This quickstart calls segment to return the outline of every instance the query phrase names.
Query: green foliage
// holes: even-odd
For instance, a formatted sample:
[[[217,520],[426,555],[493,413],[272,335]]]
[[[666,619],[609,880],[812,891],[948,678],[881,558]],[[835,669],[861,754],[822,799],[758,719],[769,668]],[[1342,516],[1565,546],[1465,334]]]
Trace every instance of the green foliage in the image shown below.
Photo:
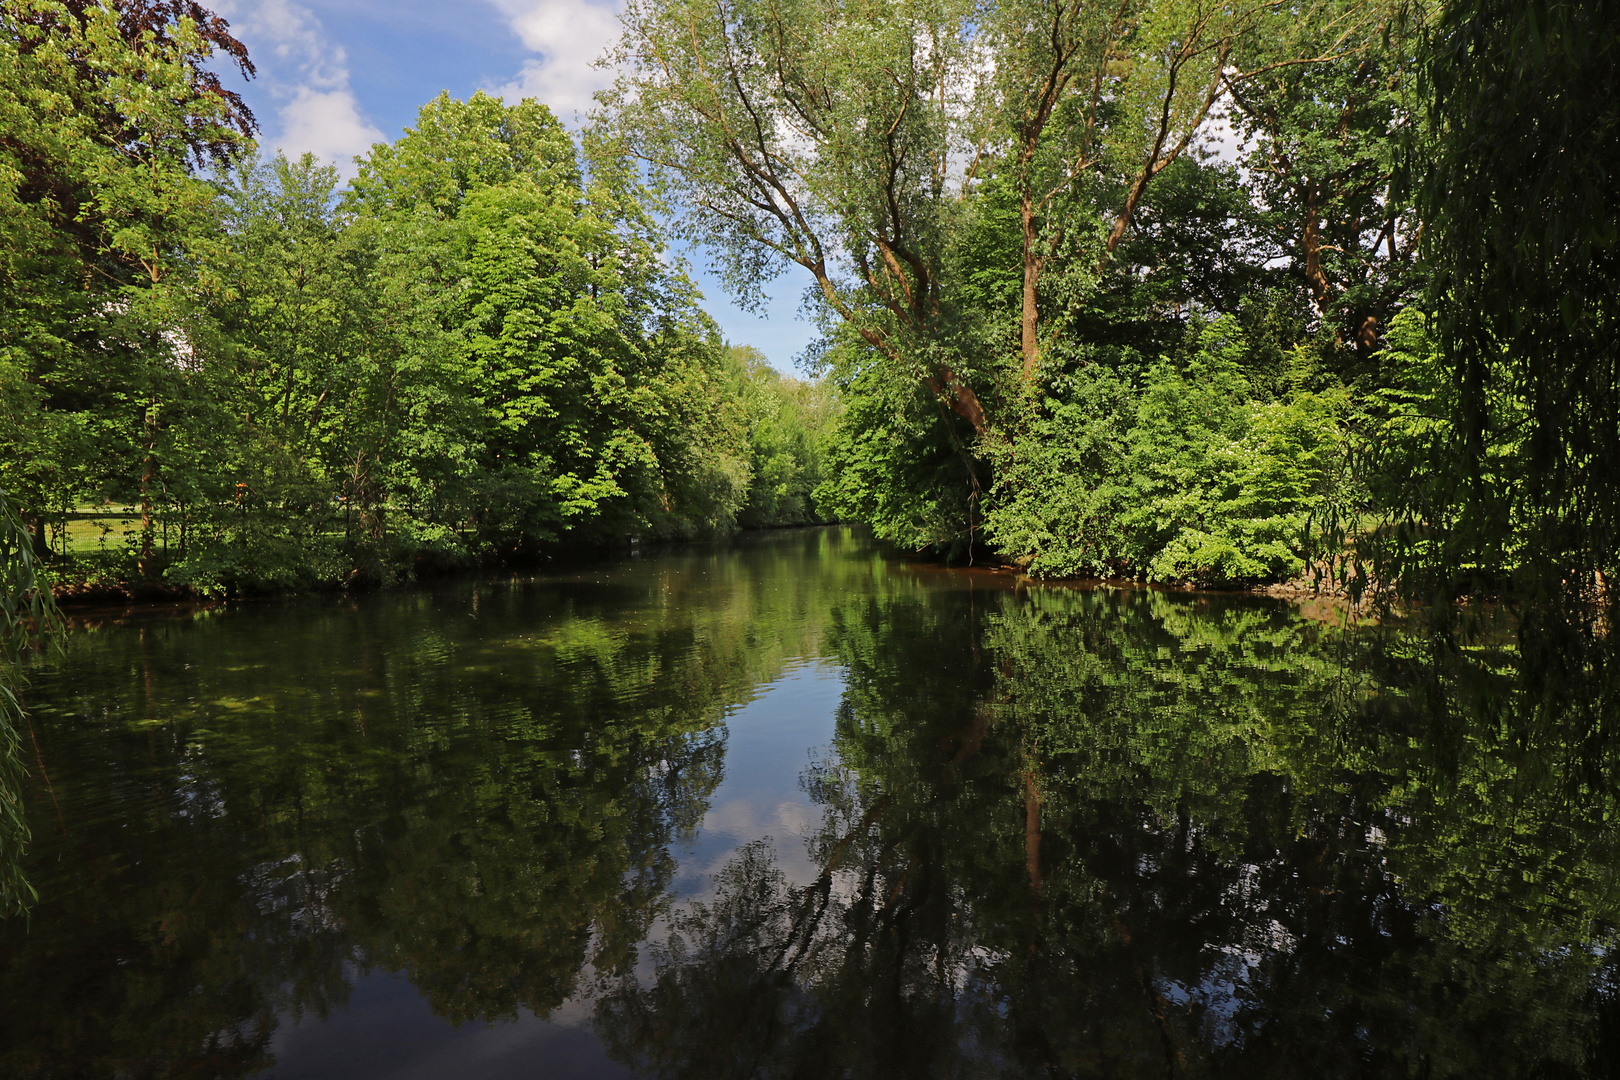
[[[197,4],[65,4],[41,0],[17,0],[0,5],[0,254],[0,385],[8,414],[0,429],[7,449],[0,466],[42,556],[47,554],[44,523],[123,472],[124,487],[150,503],[146,467],[153,452],[150,413],[156,402],[180,391],[182,355],[199,330],[194,281],[196,247],[214,227],[215,190],[193,173],[199,160],[228,164],[252,132],[252,117],[207,67],[220,49],[251,73],[243,48]]]
[[[801,524],[825,520],[818,514],[815,493],[826,475],[825,446],[839,413],[838,401],[827,381],[806,382],[776,372],[756,349],[732,347],[728,351],[730,378],[729,396],[738,401],[747,427],[751,478],[748,501],[739,514],[742,525],[752,528]]]
[[[646,160],[657,191],[685,212],[677,228],[714,252],[731,288],[747,302],[767,273],[795,264],[811,274],[829,333],[821,358],[850,401],[834,440],[836,467],[823,492],[836,513],[869,521],[883,538],[948,555],[971,554],[982,530],[1017,541],[1000,552],[1050,574],[1130,560],[1133,574],[1233,583],[1297,571],[1325,432],[1324,409],[1302,400],[1212,442],[1199,432],[1176,433],[1196,462],[1170,462],[1144,444],[1121,504],[1104,513],[1105,492],[1066,470],[1102,447],[1095,427],[1063,401],[1079,368],[1132,351],[1147,368],[1177,349],[1188,328],[1240,313],[1254,291],[1292,292],[1273,305],[1336,323],[1353,308],[1357,350],[1375,348],[1377,328],[1404,296],[1410,222],[1392,187],[1410,52],[1392,3],[1198,5],[1162,0],[1108,7],[1035,2],[867,4],[827,0],[781,3],[636,0],[615,57],[625,73],[604,98],[598,133],[604,147]],[[1244,170],[1216,162],[1205,144],[1222,100],[1251,138]],[[1098,519],[1132,513],[1166,535],[1075,550],[1076,537],[1114,528]],[[1299,327],[1281,351],[1328,342],[1347,353],[1339,326]],[[1164,484],[1202,485],[1182,511],[1165,506]],[[1217,473],[1268,489],[1247,497],[1211,478]],[[1258,460],[1291,459],[1304,471],[1286,479]],[[1387,212],[1387,228],[1366,244],[1370,216]],[[1323,365],[1329,377],[1355,378],[1345,362]],[[1330,117],[1342,117],[1340,144],[1331,147]],[[1134,424],[1134,400],[1112,427]],[[1281,267],[1279,237],[1295,265]]]
[[[1000,550],[1041,575],[1130,575],[1157,581],[1190,581],[1227,585],[1271,580],[1297,572],[1310,520],[1320,507],[1338,470],[1347,394],[1306,390],[1308,369],[1296,363],[1291,388],[1275,399],[1249,381],[1253,352],[1236,318],[1191,328],[1181,356],[1138,371],[1134,379],[1095,366],[1049,382],[1047,402],[1025,426],[1020,440],[998,452],[998,497],[986,515],[987,531]]]
[[[985,516],[988,538],[1007,556],[1023,561],[1031,573],[1043,576],[1104,576],[1126,572],[1126,554],[1118,517],[1128,500],[1126,461],[1136,408],[1135,391],[1130,380],[1105,368],[1094,366],[1048,380],[1046,401],[1022,426],[1023,436],[1014,444],[996,448],[997,479],[1001,487]]]
[[[174,24],[174,56],[148,50],[130,58],[98,28],[112,9],[91,6],[87,34],[125,65],[169,63],[143,76],[169,109],[119,116],[130,131],[189,116],[178,128],[151,131],[144,171],[66,158],[86,202],[114,212],[116,199],[150,198],[153,206],[89,234],[61,219],[44,182],[23,176],[15,190],[17,242],[3,309],[18,316],[0,338],[0,476],[22,495],[39,557],[72,560],[62,574],[207,593],[298,589],[395,580],[427,568],[463,566],[636,537],[722,536],[741,525],[813,521],[808,493],[819,480],[819,432],[829,408],[821,391],[738,374],[628,175],[606,163],[586,175],[572,138],[542,103],[438,97],[396,143],[374,146],[349,189],[311,157],[261,159],[226,132],[211,180],[196,175],[193,144],[226,99],[191,100],[187,72],[208,45]],[[78,153],[122,83],[87,81],[62,50],[79,30],[21,20],[9,40],[13,112],[37,111],[53,77],[71,94],[58,130],[37,117],[1,146],[30,168],[52,146]],[[68,543],[78,519],[109,503],[140,519],[127,545],[100,552],[98,570]],[[57,288],[77,259],[96,288]]]
[[[1592,574],[1611,575],[1620,563],[1620,506],[1611,472],[1620,452],[1615,373],[1620,369],[1620,229],[1615,225],[1620,204],[1620,14],[1613,3],[1511,3],[1494,0],[1451,2],[1433,33],[1428,60],[1429,161],[1420,181],[1426,252],[1436,271],[1432,293],[1443,364],[1453,384],[1464,481],[1456,490],[1464,527],[1437,561],[1415,567],[1464,587],[1481,579],[1480,567],[1515,572],[1522,594],[1546,601],[1589,586]],[[1493,454],[1509,439],[1521,446],[1523,484],[1500,477]],[[1509,544],[1522,546],[1505,566],[1499,553]]]
[[[870,523],[878,537],[913,550],[931,550],[948,555],[968,554],[977,524],[976,492],[963,476],[958,435],[936,401],[914,386],[889,380],[879,366],[868,366],[865,370],[833,376],[844,400],[843,410],[829,433],[824,481],[815,489],[815,499],[822,512],[837,519]]]
[[[510,107],[480,91],[464,102],[452,98],[446,91],[420,109],[417,126],[393,144],[378,144],[361,161],[352,189],[355,201],[409,215],[418,211],[445,218],[457,218],[469,194],[480,189],[499,187],[524,177],[547,189],[580,187],[580,174],[574,144],[548,107],[530,98]]]
[[[57,615],[49,584],[34,556],[32,536],[0,488],[0,919],[26,912],[37,895],[24,873],[23,860],[30,835],[22,800],[22,781],[26,770],[22,759],[20,729],[26,718],[22,698],[25,656],[32,646],[53,630]]]
[[[1338,435],[1332,402],[1305,391],[1280,402],[1254,402],[1236,371],[1193,362],[1185,374],[1155,367],[1150,373],[1129,441],[1134,503],[1120,518],[1136,558],[1151,580],[1205,580],[1215,583],[1253,582],[1282,577],[1297,568],[1308,517],[1315,506]]]
[[[1236,88],[1231,103],[1234,126],[1248,139],[1244,163],[1255,205],[1251,215],[1265,255],[1284,255],[1325,329],[1341,346],[1340,365],[1364,365],[1378,348],[1380,332],[1422,279],[1415,261],[1418,221],[1405,191],[1418,94],[1416,85],[1422,30],[1433,6],[1420,3],[1388,8],[1379,18],[1349,25],[1325,22],[1300,28],[1317,54],[1348,46],[1344,62],[1286,65]]]
[[[102,571],[133,582],[214,592],[354,583],[640,537],[683,538],[834,517],[869,522],[881,538],[948,557],[1008,559],[1040,575],[1104,574],[1229,586],[1324,574],[1350,586],[1607,596],[1619,526],[1601,471],[1614,455],[1612,152],[1614,44],[1606,9],[1564,4],[1244,3],[1220,6],[1144,0],[1109,9],[1032,0],[906,2],[637,0],[626,10],[619,79],[579,142],[541,102],[438,96],[398,140],[373,147],[345,192],[330,168],[252,156],[252,119],[208,66],[223,57],[251,73],[243,48],[200,6],[8,0],[0,9],[0,469],[43,558],[68,557],[76,518],[112,507],[132,521],[126,549],[104,553]],[[679,237],[707,245],[731,290],[750,303],[776,268],[808,271],[826,331],[816,384],[783,379],[723,345],[659,228],[667,212]],[[1408,311],[1429,282],[1431,352]],[[1241,141],[1219,156],[1221,117]]]

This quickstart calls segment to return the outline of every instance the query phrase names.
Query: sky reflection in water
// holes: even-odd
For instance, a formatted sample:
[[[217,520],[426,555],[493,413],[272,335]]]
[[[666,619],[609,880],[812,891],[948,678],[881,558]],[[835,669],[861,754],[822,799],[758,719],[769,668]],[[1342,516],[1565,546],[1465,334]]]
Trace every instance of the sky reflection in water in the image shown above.
[[[347,1009],[320,1023],[280,1024],[271,1046],[277,1076],[310,1078],[372,1076],[411,1080],[463,1074],[485,1077],[533,1077],[543,1061],[545,1077],[561,1079],[631,1076],[628,1066],[611,1061],[592,1032],[589,1002],[569,1002],[542,1021],[525,1009],[515,1021],[494,1024],[472,1023],[454,1027],[436,1016],[401,974],[357,975]],[[843,689],[835,668],[817,663],[793,669],[727,717],[726,777],[715,791],[696,839],[679,850],[680,873],[673,883],[676,898],[705,897],[713,891],[713,877],[739,846],[765,836],[775,840],[783,869],[795,882],[808,883],[817,873],[803,846],[819,815],[798,782],[808,762],[807,747],[825,747],[832,741],[834,713]]]

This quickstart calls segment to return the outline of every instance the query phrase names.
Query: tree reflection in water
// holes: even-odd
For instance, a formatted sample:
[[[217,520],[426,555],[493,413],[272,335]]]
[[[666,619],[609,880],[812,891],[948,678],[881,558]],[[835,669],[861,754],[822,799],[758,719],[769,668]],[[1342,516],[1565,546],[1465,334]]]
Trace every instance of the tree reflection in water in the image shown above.
[[[1489,625],[1460,636],[1308,619],[1287,605],[1251,599],[1010,587],[1010,580],[905,568],[836,531],[781,536],[740,551],[678,554],[555,579],[255,610],[81,634],[63,673],[35,680],[41,774],[30,792],[32,876],[44,895],[31,924],[0,928],[0,1076],[246,1076],[267,1067],[279,1023],[344,1010],[356,973],[400,972],[440,1017],[497,1021],[594,998],[594,1027],[611,1054],[658,1077],[1620,1076],[1620,974],[1613,956],[1620,903],[1612,644],[1597,634],[1572,634],[1526,667]],[[845,682],[833,738],[801,778],[820,815],[803,860],[762,837],[738,847],[706,893],[681,903],[683,843],[698,834],[726,769],[726,711],[812,654],[835,659]]]
[[[832,635],[849,679],[834,755],[806,776],[825,821],[811,848],[821,876],[790,883],[764,844],[745,847],[717,877],[714,897],[681,910],[646,985],[627,979],[597,1005],[597,1026],[612,1052],[661,1077],[988,1076],[1615,1076],[1617,856],[1607,748],[1568,738],[1568,715],[1584,711],[1603,687],[1571,686],[1561,702],[1527,694],[1502,648],[1449,649],[1440,641],[1388,630],[1334,631],[1269,606],[1048,590],[1028,594],[871,596],[835,612]]]
[[[724,769],[725,710],[780,673],[784,658],[811,652],[824,590],[841,588],[840,564],[807,577],[830,537],[818,533],[740,556],[714,553],[602,569],[588,576],[375,598],[361,605],[304,603],[123,629],[103,628],[74,639],[66,673],[41,678],[33,706],[52,785],[29,792],[36,839],[30,867],[43,896],[31,923],[0,925],[0,1076],[241,1076],[267,1067],[278,1016],[325,1018],[345,1006],[353,973],[402,971],[438,1015],[454,1022],[548,1015],[592,978],[624,971],[670,897],[675,845],[696,831]]]

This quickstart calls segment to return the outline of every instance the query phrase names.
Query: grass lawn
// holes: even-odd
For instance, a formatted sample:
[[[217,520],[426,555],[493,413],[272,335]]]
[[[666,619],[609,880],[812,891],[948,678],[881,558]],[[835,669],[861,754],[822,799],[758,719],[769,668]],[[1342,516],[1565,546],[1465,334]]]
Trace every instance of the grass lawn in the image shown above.
[[[65,522],[52,520],[50,531],[52,549],[71,558],[95,557],[120,557],[135,551],[140,531],[140,514],[138,506],[113,504],[99,505],[85,504],[68,514]],[[165,530],[161,518],[154,523],[153,543],[156,551],[163,551]],[[178,524],[170,523],[167,530],[169,543],[177,546],[179,539]],[[65,535],[59,536],[58,527],[65,527]]]

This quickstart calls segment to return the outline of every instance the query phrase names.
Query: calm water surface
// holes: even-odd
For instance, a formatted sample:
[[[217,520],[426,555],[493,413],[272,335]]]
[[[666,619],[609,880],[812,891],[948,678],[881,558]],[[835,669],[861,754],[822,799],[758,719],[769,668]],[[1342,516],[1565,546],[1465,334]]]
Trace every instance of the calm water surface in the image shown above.
[[[1618,1074],[1620,877],[1603,709],[1558,710],[1519,686],[1510,654],[1482,639],[1463,649],[1266,600],[1021,587],[1005,577],[908,566],[848,532],[827,528],[557,572],[366,597],[249,604],[193,615],[149,613],[75,629],[65,662],[35,678],[31,875],[42,896],[30,925],[0,924],[0,1075],[19,1077],[1361,1077],[1604,1077]]]

